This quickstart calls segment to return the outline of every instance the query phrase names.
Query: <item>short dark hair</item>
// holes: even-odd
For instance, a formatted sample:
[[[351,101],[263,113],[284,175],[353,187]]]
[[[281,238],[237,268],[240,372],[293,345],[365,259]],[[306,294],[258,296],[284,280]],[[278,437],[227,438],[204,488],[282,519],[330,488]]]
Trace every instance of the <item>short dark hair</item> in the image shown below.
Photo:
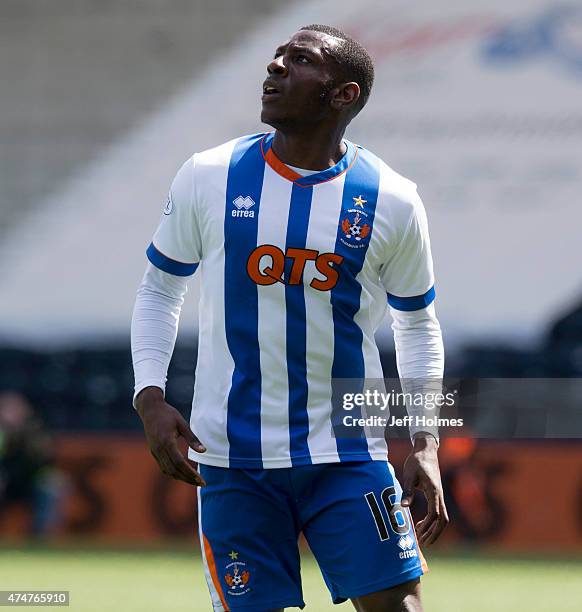
[[[348,81],[352,81],[358,83],[360,90],[360,97],[355,108],[356,114],[364,107],[370,95],[374,79],[374,67],[373,62],[369,54],[363,46],[352,38],[340,30],[331,26],[319,24],[312,24],[307,26],[302,27],[301,30],[305,30],[323,33],[340,39],[342,42],[334,49],[333,56],[343,71],[342,77]]]

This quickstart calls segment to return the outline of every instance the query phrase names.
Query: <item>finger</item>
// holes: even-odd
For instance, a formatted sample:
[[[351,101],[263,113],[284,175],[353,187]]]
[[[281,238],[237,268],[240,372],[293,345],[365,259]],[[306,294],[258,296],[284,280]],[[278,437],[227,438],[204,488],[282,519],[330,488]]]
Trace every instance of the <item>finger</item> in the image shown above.
[[[428,513],[423,519],[418,522],[416,526],[416,530],[418,537],[422,539],[425,535],[427,531],[431,528],[436,519],[436,515],[433,513]]]
[[[430,545],[436,541],[440,536],[448,524],[449,520],[448,513],[441,495],[439,498],[439,504],[440,510],[437,518],[433,526],[430,531],[425,534],[425,539],[427,544]]]
[[[416,526],[418,537],[422,538],[426,537],[426,533],[431,529],[434,524],[438,519],[438,515],[433,512],[427,514]]]
[[[174,455],[174,451],[168,450],[168,454],[172,464],[173,473],[170,475],[174,478],[196,486],[201,485],[202,481],[199,477],[198,473],[193,470],[181,455],[178,450]]]
[[[422,525],[419,525],[419,529],[417,531],[417,536],[421,544],[425,545],[429,539],[433,531],[437,521],[436,517],[429,520],[424,520]]]
[[[206,484],[198,472],[191,467],[177,447],[176,445],[165,448],[165,450],[172,465],[174,472],[173,477],[177,478],[191,484],[198,486],[203,486]]]
[[[449,521],[449,518],[448,511],[445,504],[444,499],[443,493],[441,490],[440,495],[440,505],[442,510],[442,514],[444,518],[445,525],[448,525]]]
[[[417,482],[417,479],[413,473],[405,470],[403,477],[403,491],[402,495],[401,504],[404,507],[408,507],[412,504],[415,494],[415,490]]]
[[[404,489],[402,499],[400,504],[404,507],[409,507],[412,505],[414,498],[415,494],[414,490],[410,489]]]
[[[152,454],[158,463],[162,473],[176,479],[182,480],[190,484],[194,484],[198,486],[205,486],[205,482],[194,469],[193,471],[198,476],[198,480],[194,482],[190,470],[192,469],[190,465],[186,464],[187,470],[184,470],[180,460],[185,461],[174,442],[174,446],[159,446]],[[171,452],[167,449],[173,449],[175,453]]]
[[[443,511],[443,502],[439,493],[436,490],[434,496],[427,496],[431,510],[419,525],[419,536],[422,544],[429,545],[436,541],[446,525],[448,518]]]
[[[171,476],[172,471],[172,467],[170,462],[168,458],[164,452],[162,446],[155,451],[151,451],[151,453],[155,459],[162,473],[166,475]]]
[[[176,471],[172,461],[169,456],[164,447],[163,447],[158,450],[157,458],[163,473],[171,477],[174,477]]]
[[[186,421],[182,418],[179,418],[177,424],[177,428],[179,432],[186,441],[191,448],[197,452],[202,453],[206,451],[206,449],[199,439],[194,435]]]
[[[420,539],[425,544],[436,525],[439,519],[439,516],[437,512],[431,513],[433,514],[428,514],[419,524],[417,533]]]
[[[199,470],[199,464],[187,458],[186,460],[188,463],[192,468],[198,475],[200,479],[201,484],[197,485],[200,486],[206,486],[206,483]]]
[[[431,494],[425,491],[425,497],[427,501],[427,515],[419,522],[417,526],[419,537],[422,538],[426,531],[431,527],[434,522],[438,517],[439,510],[438,509],[438,497],[435,493]]]
[[[177,465],[173,462],[171,462],[171,466],[169,469],[168,475],[173,478],[193,485],[197,484],[194,479],[192,475],[187,473],[180,465]]]
[[[442,513],[433,523],[430,528],[424,534],[422,540],[422,544],[429,546],[433,544],[439,537],[443,531],[446,525],[446,522]]]
[[[430,526],[419,538],[419,544],[422,546],[429,546],[434,540],[434,535],[437,528],[437,523],[435,520]]]

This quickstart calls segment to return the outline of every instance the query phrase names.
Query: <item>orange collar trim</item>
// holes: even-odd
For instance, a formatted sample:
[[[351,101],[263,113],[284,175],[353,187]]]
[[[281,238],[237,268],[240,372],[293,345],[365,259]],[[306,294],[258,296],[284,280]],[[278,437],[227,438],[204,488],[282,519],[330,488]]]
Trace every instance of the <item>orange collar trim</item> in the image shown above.
[[[261,153],[266,163],[279,175],[299,186],[304,187],[311,187],[334,179],[350,169],[355,162],[358,156],[358,151],[357,147],[347,140],[345,141],[347,148],[346,154],[342,158],[335,166],[314,174],[303,176],[294,171],[281,161],[272,150],[273,132],[269,132],[260,140]]]

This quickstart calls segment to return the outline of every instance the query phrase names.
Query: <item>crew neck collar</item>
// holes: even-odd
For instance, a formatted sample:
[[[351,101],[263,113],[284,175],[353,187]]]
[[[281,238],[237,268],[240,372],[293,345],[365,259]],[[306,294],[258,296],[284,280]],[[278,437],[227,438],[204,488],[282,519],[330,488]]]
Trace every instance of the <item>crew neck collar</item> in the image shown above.
[[[345,138],[343,141],[346,146],[346,153],[334,166],[316,173],[303,176],[299,174],[279,159],[272,149],[272,144],[274,136],[274,132],[269,132],[261,139],[261,151],[266,163],[276,172],[288,180],[302,187],[308,187],[335,179],[348,170],[355,161],[357,157],[358,153],[356,146]]]

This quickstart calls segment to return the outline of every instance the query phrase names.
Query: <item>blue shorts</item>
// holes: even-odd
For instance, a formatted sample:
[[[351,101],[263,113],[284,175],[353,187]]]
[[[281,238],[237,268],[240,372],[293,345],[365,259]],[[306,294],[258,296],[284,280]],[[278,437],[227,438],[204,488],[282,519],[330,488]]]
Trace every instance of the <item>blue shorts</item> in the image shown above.
[[[271,469],[249,469],[223,468],[200,465],[200,471],[208,486],[199,490],[199,516],[200,538],[207,581],[215,610],[259,612],[288,607],[303,607],[298,536],[303,533],[319,566],[335,603],[395,586],[421,576],[427,568],[418,547],[409,511],[399,505],[402,492],[391,465],[380,460]]]

